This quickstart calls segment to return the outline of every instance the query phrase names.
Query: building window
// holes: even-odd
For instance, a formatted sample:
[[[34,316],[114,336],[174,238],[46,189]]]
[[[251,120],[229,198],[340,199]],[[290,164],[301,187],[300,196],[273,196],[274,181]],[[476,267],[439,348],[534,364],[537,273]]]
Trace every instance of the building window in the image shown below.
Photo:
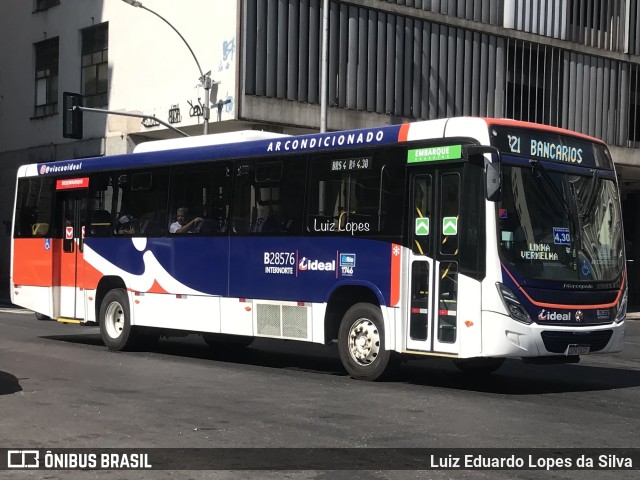
[[[629,110],[628,141],[627,146],[631,148],[640,148],[640,68],[636,65],[630,65],[629,92]]]
[[[505,103],[507,117],[527,121],[559,126],[561,121],[561,114],[562,96],[561,87],[563,58],[559,50],[545,45],[535,45],[516,40],[508,40],[507,45],[507,85]]]
[[[57,114],[58,91],[59,39],[58,37],[41,42],[35,44],[35,104],[34,117],[40,117]]]
[[[107,22],[82,30],[82,84],[84,99],[84,106],[91,107],[96,107],[108,105],[108,21]]]
[[[33,13],[46,10],[60,4],[60,0],[34,0]]]

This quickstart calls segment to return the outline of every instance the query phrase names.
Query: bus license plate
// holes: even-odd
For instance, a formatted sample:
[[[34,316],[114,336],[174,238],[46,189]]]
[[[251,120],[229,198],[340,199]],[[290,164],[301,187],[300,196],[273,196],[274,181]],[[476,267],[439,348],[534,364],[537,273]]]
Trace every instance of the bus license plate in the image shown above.
[[[567,356],[578,355],[586,355],[590,353],[590,345],[569,344],[567,348],[566,354]]]

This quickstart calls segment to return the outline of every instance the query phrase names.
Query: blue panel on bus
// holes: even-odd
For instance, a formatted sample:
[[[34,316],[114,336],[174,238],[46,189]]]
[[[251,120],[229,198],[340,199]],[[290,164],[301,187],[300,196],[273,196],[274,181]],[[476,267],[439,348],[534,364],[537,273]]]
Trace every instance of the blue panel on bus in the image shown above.
[[[338,285],[362,285],[370,288],[383,304],[389,304],[391,283],[391,244],[386,242],[351,238],[257,237],[208,237],[182,236],[178,237],[148,238],[87,239],[86,245],[111,266],[101,269],[103,274],[129,275],[127,287],[137,289],[130,284],[143,275],[149,279],[145,284],[151,286],[151,281],[157,282],[158,286],[169,293],[186,293],[187,288],[202,294],[229,296],[236,298],[268,299],[290,301],[325,302]]]
[[[104,275],[114,274],[123,276],[127,286],[136,290],[134,277],[144,276],[157,282],[160,288],[170,293],[195,293],[186,291],[185,287],[203,294],[226,295],[228,287],[228,249],[229,239],[225,237],[195,237],[178,236],[159,238],[139,238],[87,239],[86,244],[113,267],[100,269]]]
[[[343,238],[294,238],[254,237],[232,239],[230,273],[230,297],[269,298],[283,300],[320,302],[327,301],[332,291],[339,285],[363,285],[369,287],[379,298],[382,303],[389,304],[389,297],[391,278],[391,244],[370,240]]]

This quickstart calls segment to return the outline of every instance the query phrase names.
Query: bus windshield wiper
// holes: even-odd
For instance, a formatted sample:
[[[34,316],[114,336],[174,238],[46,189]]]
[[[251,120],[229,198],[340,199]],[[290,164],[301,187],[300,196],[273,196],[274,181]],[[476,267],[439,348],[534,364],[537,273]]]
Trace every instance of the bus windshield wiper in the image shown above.
[[[566,213],[573,217],[573,212],[570,204],[563,192],[559,189],[546,169],[538,160],[529,160],[534,173],[537,174],[536,178],[542,177],[552,193],[564,208],[565,209],[559,213],[567,214]],[[551,203],[555,208],[555,203],[551,202]]]
[[[579,212],[578,200],[576,190],[575,184],[570,182],[569,183],[569,188],[571,195],[571,201],[575,203],[577,215],[570,214],[570,221],[573,227],[574,243],[578,250],[580,250],[582,246],[582,230],[583,226],[582,221],[582,216]]]
[[[598,174],[598,171],[594,169],[592,172],[592,177],[589,186],[589,190],[586,196],[586,200],[584,204],[584,208],[582,210],[579,214],[582,219],[586,218],[590,213],[593,207],[598,195],[598,190],[597,186],[599,183],[600,178]]]

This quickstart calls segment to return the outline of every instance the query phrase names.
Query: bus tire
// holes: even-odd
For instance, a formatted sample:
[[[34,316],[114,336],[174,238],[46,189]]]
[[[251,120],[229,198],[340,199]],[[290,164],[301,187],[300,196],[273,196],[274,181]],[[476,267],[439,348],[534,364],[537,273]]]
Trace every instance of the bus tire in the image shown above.
[[[42,321],[47,321],[52,319],[50,317],[40,313],[34,311],[36,319]]]
[[[240,348],[249,346],[253,341],[255,337],[237,335],[213,333],[202,333],[202,336],[206,344],[214,350],[219,349],[230,348],[236,347]]]
[[[118,351],[136,348],[138,339],[135,331],[131,324],[130,310],[127,295],[125,290],[121,288],[109,290],[102,300],[99,314],[100,328],[101,336],[105,345],[109,350]]]
[[[485,375],[493,373],[503,365],[506,359],[504,358],[477,357],[479,358],[455,359],[454,363],[460,371],[466,374],[479,375]]]
[[[382,379],[389,369],[390,364],[391,352],[385,348],[383,318],[379,307],[369,303],[357,303],[348,309],[341,321],[338,334],[338,348],[341,360],[343,365],[353,379],[374,381]]]

